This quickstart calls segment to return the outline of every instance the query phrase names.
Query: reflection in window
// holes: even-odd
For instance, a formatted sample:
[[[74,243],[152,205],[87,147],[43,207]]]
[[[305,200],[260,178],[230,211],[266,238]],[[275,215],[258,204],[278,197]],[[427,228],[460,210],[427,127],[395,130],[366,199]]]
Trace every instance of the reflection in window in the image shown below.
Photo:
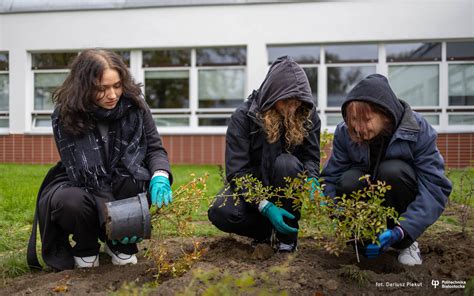
[[[189,108],[189,71],[185,70],[186,71],[145,71],[145,98],[151,109],[168,108]]]
[[[223,65],[246,65],[246,48],[242,47],[223,47],[221,48],[204,48],[196,49],[196,62],[197,66]]]
[[[376,72],[375,66],[346,66],[344,67],[328,67],[327,71],[328,79],[327,84],[328,82],[328,99],[327,103],[329,107],[336,107],[341,106],[347,93],[360,81],[368,75],[372,74]]]
[[[185,117],[175,117],[159,116],[155,116],[154,119],[156,126],[161,127],[169,127],[184,126],[188,126],[189,124],[189,118]]]
[[[344,121],[342,114],[327,114],[327,125],[330,126],[335,126]]]
[[[449,67],[449,105],[454,106],[474,106],[474,64],[450,64]]]
[[[0,71],[7,71],[8,69],[8,53],[0,53]]]
[[[317,107],[318,101],[317,97],[317,93],[318,87],[317,89],[318,83],[318,68],[314,67],[311,68],[305,67],[303,69],[305,72],[309,82],[312,92],[313,100]]]
[[[127,67],[130,67],[130,51],[118,50],[113,51],[120,56],[121,56],[123,61]]]
[[[52,100],[52,95],[55,89],[61,85],[64,81],[68,73],[35,73],[34,80],[34,110],[53,110],[54,106]]]
[[[271,46],[267,47],[268,53],[268,63],[271,64],[279,57],[287,55],[292,57],[297,63],[304,64],[318,64],[320,59],[320,46],[314,45],[298,45],[296,46]]]
[[[439,115],[429,114],[430,115],[426,114],[421,114],[427,121],[429,124],[434,125],[439,125]]]
[[[143,67],[164,67],[185,66],[189,66],[191,63],[191,49],[181,49],[179,50],[165,50],[143,51],[142,61],[143,59]]]
[[[325,57],[326,63],[342,63],[365,62],[378,62],[378,48],[376,44],[351,44],[349,45],[331,45],[325,46]]]
[[[389,80],[393,90],[398,97],[406,101],[412,106],[439,106],[439,69],[438,65],[408,65],[406,66],[389,66]]]
[[[9,126],[9,121],[8,117],[0,117],[0,128],[8,128]]]
[[[199,70],[198,74],[199,84],[198,82],[199,92],[199,108],[232,108],[236,107],[243,102],[245,95],[245,73],[244,69],[213,69],[211,70]]]
[[[0,74],[0,111],[8,111],[9,109],[9,79],[8,74]]]
[[[387,61],[390,62],[421,61],[437,61],[441,60],[441,43],[402,43],[400,44],[387,44],[386,47]]]
[[[465,114],[459,115],[455,114],[457,115],[449,115],[448,120],[449,125],[469,125],[474,126],[474,115],[472,114]]]
[[[32,53],[32,69],[65,69],[69,67],[73,59],[77,57],[77,52],[57,52],[53,53]]]
[[[40,128],[52,128],[52,122],[51,118],[47,117],[39,116],[41,117],[36,117],[34,121],[34,126]]]
[[[202,117],[198,119],[198,125],[201,126],[228,126],[228,125],[230,121],[230,117],[224,117],[226,118],[218,117]]]
[[[447,59],[448,61],[457,60],[474,60],[474,42],[448,42],[447,45]]]

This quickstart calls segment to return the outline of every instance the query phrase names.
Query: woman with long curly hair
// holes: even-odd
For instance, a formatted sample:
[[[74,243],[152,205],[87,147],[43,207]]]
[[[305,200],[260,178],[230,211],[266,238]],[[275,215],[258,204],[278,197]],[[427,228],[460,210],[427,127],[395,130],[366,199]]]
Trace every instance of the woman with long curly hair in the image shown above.
[[[316,180],[319,176],[320,148],[320,120],[317,114],[308,80],[302,68],[290,57],[285,56],[277,59],[271,66],[267,75],[260,88],[252,93],[246,101],[238,107],[232,116],[226,135],[226,180],[230,185],[227,190],[218,194],[208,213],[209,220],[220,230],[253,238],[256,243],[269,242],[273,232],[277,240],[276,249],[280,252],[292,252],[296,250],[297,243],[298,221],[300,217],[300,209],[295,209],[291,199],[280,200],[282,206],[277,206],[274,199],[261,201],[257,203],[248,202],[241,198],[238,202],[234,201],[232,195],[236,191],[234,179],[250,175],[261,181],[266,186],[285,187],[284,177],[296,178],[301,172]]]
[[[42,256],[46,264],[56,270],[94,267],[99,265],[99,239],[105,242],[104,249],[112,258],[112,263],[116,265],[136,264],[137,243],[142,239],[135,236],[123,238],[117,241],[110,241],[105,236],[104,223],[104,208],[105,202],[131,197],[148,190],[150,201],[160,207],[164,204],[168,205],[172,198],[171,186],[172,177],[167,154],[163,146],[150,111],[143,98],[140,84],[134,82],[127,67],[119,55],[110,51],[98,49],[89,49],[81,52],[72,63],[70,72],[63,84],[53,94],[55,109],[52,115],[53,132],[60,158],[58,164],[50,170],[44,180],[39,192],[34,226],[28,253],[29,266],[40,268],[32,242],[36,234],[36,221],[39,222],[42,241]],[[75,243],[72,247],[69,240],[70,234]]]

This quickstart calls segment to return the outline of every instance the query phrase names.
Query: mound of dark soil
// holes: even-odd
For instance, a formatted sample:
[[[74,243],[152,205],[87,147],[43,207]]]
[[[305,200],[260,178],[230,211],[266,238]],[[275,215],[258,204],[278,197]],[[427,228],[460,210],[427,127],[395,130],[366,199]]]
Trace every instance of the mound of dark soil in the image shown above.
[[[443,232],[424,236],[419,239],[423,261],[421,266],[409,267],[398,264],[396,251],[390,251],[374,260],[369,260],[362,257],[358,264],[353,249],[349,247],[337,257],[316,246],[316,241],[310,238],[300,238],[299,249],[294,255],[276,254],[266,245],[251,246],[249,239],[232,236],[226,236],[214,238],[200,238],[203,249],[203,255],[188,272],[179,277],[160,277],[161,284],[156,287],[146,289],[151,295],[173,295],[188,288],[199,293],[205,290],[210,285],[196,279],[195,270],[214,272],[208,282],[217,285],[226,274],[238,279],[245,273],[251,274],[254,280],[253,285],[254,291],[270,290],[271,292],[286,291],[291,295],[381,295],[385,294],[400,295],[463,295],[463,289],[434,287],[431,281],[468,281],[474,274],[474,251],[471,239],[465,239],[460,233]],[[13,279],[0,293],[4,295],[50,295],[64,292],[70,295],[105,295],[118,289],[125,283],[132,283],[136,288],[155,280],[152,272],[154,265],[144,257],[141,252],[138,265],[122,267],[113,266],[107,255],[101,253],[100,267],[89,270],[74,270],[55,273],[49,272],[37,272]],[[178,256],[183,245],[181,239],[170,239],[165,242],[171,256]],[[190,240],[184,242],[184,248],[191,248]],[[237,294],[242,290],[234,290]]]

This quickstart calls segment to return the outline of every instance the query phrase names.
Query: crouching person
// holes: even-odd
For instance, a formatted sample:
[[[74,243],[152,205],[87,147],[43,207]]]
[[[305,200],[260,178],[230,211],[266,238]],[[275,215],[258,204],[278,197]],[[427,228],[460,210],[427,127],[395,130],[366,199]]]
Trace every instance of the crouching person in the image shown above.
[[[266,186],[285,187],[284,177],[296,178],[299,174],[304,172],[310,177],[317,178],[319,174],[320,151],[319,147],[320,131],[320,120],[317,114],[308,80],[302,68],[290,58],[285,56],[277,59],[271,66],[267,75],[260,88],[252,93],[247,100],[238,107],[232,116],[226,133],[226,179],[230,185],[226,192],[219,193],[208,211],[209,220],[220,230],[252,238],[257,242],[270,242],[272,230],[276,230],[277,250],[281,252],[294,252],[297,245],[298,222],[301,212],[293,207],[292,199],[279,199],[282,203],[281,207],[277,206],[274,199],[264,200],[258,203],[246,202],[242,196],[238,202],[231,196],[235,189],[234,179],[250,175],[261,181]]]
[[[384,181],[392,187],[385,195],[384,205],[392,207],[404,218],[399,224],[387,220],[388,229],[378,236],[380,244],[367,244],[363,251],[368,258],[375,258],[391,247],[399,250],[398,262],[407,265],[421,264],[422,260],[416,239],[432,224],[437,220],[443,211],[452,187],[450,181],[444,176],[444,161],[436,145],[437,134],[431,125],[421,116],[412,110],[407,103],[397,98],[385,77],[376,73],[367,77],[357,84],[348,94],[342,106],[343,122],[337,126],[334,136],[332,155],[322,171],[322,178],[326,182],[325,193],[332,197],[345,195],[350,196],[351,192],[361,189],[366,185],[358,179],[365,174],[370,174],[373,181],[378,180]]]
[[[99,265],[99,239],[105,242],[104,249],[112,258],[112,263],[116,265],[136,264],[137,243],[142,239],[136,236],[125,237],[118,241],[110,241],[105,236],[104,226],[105,222],[104,213],[105,202],[128,198],[149,190],[149,199],[160,207],[171,202],[172,193],[170,186],[172,179],[169,161],[149,109],[143,99],[139,84],[135,83],[121,57],[112,52],[96,49],[84,50],[74,61],[70,73],[61,87],[56,90],[53,96],[55,107],[52,117],[53,132],[60,157],[58,164],[49,171],[39,191],[33,230],[28,249],[28,262],[31,267],[40,267],[34,246],[37,220],[39,224],[42,244],[42,256],[46,264],[56,270],[94,267]],[[74,243],[70,244],[70,234]]]

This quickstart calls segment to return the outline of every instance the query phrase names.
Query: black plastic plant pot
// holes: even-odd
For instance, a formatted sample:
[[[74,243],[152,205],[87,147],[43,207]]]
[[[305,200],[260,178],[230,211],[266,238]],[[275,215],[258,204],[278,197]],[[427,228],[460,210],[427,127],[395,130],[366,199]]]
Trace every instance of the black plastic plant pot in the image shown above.
[[[106,209],[106,231],[107,237],[111,240],[120,240],[125,237],[129,237],[136,236],[145,239],[149,239],[151,236],[151,222],[146,193],[141,193],[136,196],[125,199],[105,203]]]

